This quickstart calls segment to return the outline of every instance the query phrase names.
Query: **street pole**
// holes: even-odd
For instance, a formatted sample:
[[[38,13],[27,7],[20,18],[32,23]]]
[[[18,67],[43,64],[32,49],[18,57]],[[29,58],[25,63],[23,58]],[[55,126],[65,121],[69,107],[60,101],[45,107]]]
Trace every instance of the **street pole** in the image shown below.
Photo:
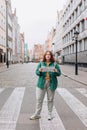
[[[54,54],[54,44],[56,43],[52,43],[53,47],[53,56]]]
[[[77,37],[76,39],[76,55],[75,68],[75,75],[78,75],[78,67],[77,54]]]
[[[75,58],[76,56],[75,63],[75,75],[78,75],[78,61],[77,58],[78,60],[77,54],[78,46],[77,42],[78,44],[78,37],[79,33],[80,32],[76,31],[75,30],[74,35],[76,47],[76,51]]]
[[[6,1],[6,63],[8,69],[9,67],[8,54],[8,0],[4,0]]]

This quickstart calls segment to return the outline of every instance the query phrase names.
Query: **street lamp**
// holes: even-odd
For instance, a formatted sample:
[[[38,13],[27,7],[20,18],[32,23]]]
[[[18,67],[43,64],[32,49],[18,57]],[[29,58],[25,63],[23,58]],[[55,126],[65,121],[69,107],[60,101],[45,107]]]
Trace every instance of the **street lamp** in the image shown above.
[[[80,32],[76,31],[75,30],[74,35],[76,47],[76,53],[75,66],[75,75],[78,75],[78,62],[77,57],[77,53],[78,47],[77,49],[78,45],[77,47],[78,39],[78,37],[79,33]]]
[[[53,47],[53,56],[54,54],[54,47],[55,43],[52,43]]]
[[[9,67],[8,54],[8,48],[9,50],[8,43],[8,0],[5,0],[6,4],[6,64],[8,69]]]

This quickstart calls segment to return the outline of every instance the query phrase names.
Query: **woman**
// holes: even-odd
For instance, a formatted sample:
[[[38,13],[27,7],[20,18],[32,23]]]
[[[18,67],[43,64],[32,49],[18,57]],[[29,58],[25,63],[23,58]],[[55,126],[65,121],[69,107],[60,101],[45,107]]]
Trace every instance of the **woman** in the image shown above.
[[[30,117],[31,120],[38,119],[40,118],[40,114],[42,109],[43,100],[46,92],[47,92],[47,96],[48,112],[48,120],[51,120],[52,118],[52,114],[53,104],[55,91],[57,87],[58,83],[57,79],[58,78],[56,77],[61,75],[61,71],[57,63],[56,64],[53,56],[53,55],[51,51],[46,51],[46,53],[44,54],[42,62],[39,63],[36,70],[36,74],[39,76],[36,90],[37,103],[36,104],[36,110],[34,115]]]

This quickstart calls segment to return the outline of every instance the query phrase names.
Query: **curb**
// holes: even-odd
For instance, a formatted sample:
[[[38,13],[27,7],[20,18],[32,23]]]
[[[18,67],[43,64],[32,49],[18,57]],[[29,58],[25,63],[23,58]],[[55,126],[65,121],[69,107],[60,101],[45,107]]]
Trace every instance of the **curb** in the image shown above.
[[[62,75],[71,79],[77,82],[87,86],[87,83],[85,83],[81,81],[75,79],[70,76],[66,75],[68,74],[62,73]]]

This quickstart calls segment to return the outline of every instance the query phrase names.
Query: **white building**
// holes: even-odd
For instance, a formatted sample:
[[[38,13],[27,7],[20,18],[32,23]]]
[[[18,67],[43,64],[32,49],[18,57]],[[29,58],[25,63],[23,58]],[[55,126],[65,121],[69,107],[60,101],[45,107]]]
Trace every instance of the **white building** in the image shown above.
[[[69,63],[74,63],[75,61],[76,46],[75,41],[72,40],[72,38],[74,34],[75,31],[78,31],[79,32],[78,39],[78,63],[81,64],[87,64],[87,21],[85,19],[87,16],[87,0],[68,0],[68,2],[66,4],[66,8],[64,9],[63,16],[63,38],[62,36],[63,40],[63,61]]]
[[[11,63],[20,62],[21,50],[20,34],[20,25],[18,23],[18,19],[16,15],[16,9],[13,14],[12,12],[11,3],[11,0],[8,0],[7,4],[8,14],[8,18],[6,19],[6,0],[0,0],[0,63],[2,63],[6,62],[6,27],[8,27],[8,40],[7,38],[8,42],[8,59],[9,63]],[[7,19],[8,21],[8,26],[6,26],[6,21]]]
[[[18,23],[18,18],[16,14],[16,9],[15,9],[13,14],[12,14],[13,28],[13,50],[12,57],[13,63],[14,63],[20,62],[21,58],[20,60],[21,54],[21,45],[20,32],[20,25]]]
[[[17,29],[18,19],[16,15],[16,8],[14,12],[12,15],[12,19],[13,23],[12,21],[13,25],[13,50],[12,57],[13,63],[17,63],[18,61],[16,60],[18,60],[17,56],[18,58],[17,53]]]
[[[11,4],[11,0],[9,0],[8,3],[8,48],[9,46],[8,57],[9,63],[12,63],[12,50],[13,48],[12,49],[13,45],[12,37],[13,39],[12,34],[12,29],[13,31],[12,24],[12,11]]]
[[[6,5],[4,0],[0,0],[0,63],[4,63],[6,58]]]
[[[55,55],[56,62],[57,61],[60,63],[62,63],[62,38],[63,30],[62,21],[62,17],[63,11],[62,10],[57,12],[57,16],[56,29],[56,33],[53,39],[53,42],[54,44],[53,48]]]

